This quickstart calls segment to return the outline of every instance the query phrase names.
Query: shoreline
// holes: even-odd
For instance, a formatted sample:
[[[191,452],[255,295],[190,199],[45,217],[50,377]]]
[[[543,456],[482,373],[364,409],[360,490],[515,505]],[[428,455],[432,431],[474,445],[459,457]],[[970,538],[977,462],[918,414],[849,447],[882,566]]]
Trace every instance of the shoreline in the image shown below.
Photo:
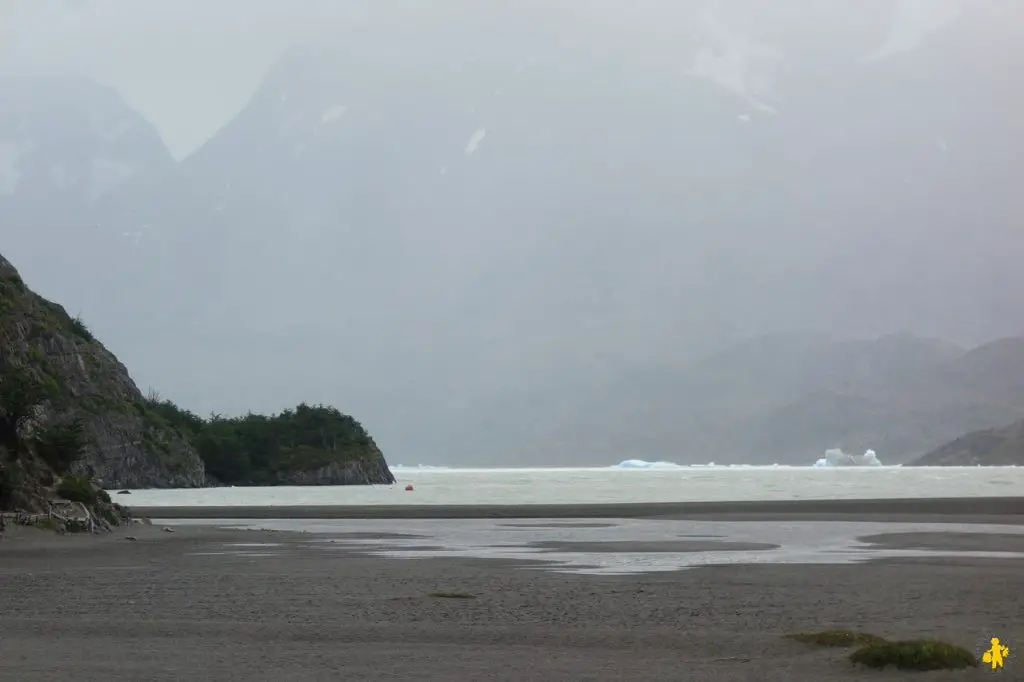
[[[142,518],[227,520],[246,519],[458,519],[519,518],[571,519],[594,518],[645,518],[742,520],[927,520],[920,517],[938,517],[948,523],[951,517],[962,523],[990,523],[994,517],[1001,523],[1024,523],[1024,496],[1012,497],[861,499],[653,503],[483,505],[293,505],[271,506],[126,506],[133,516]]]

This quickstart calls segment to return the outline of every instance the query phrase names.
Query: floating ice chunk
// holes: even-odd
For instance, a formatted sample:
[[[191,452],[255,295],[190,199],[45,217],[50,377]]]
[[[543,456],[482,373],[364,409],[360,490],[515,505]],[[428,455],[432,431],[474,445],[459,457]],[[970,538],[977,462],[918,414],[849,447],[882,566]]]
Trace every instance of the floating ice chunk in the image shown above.
[[[625,460],[616,465],[615,464],[616,468],[645,468],[649,466],[648,462],[641,460],[630,459],[632,460]]]
[[[825,457],[817,460],[814,465],[817,467],[836,467],[855,466],[859,467],[868,466],[883,466],[873,449],[866,450],[864,454],[859,456],[847,454],[842,449],[836,448],[832,449],[826,450]]]
[[[636,459],[629,459],[621,462],[617,465],[613,465],[612,468],[631,469],[649,469],[654,468],[658,469],[673,468],[682,468],[677,464],[672,462],[658,461],[653,462]]]

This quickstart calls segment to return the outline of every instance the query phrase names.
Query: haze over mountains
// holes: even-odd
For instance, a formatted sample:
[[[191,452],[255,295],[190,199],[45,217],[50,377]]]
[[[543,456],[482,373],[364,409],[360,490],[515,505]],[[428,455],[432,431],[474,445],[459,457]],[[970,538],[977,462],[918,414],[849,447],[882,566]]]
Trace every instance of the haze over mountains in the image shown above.
[[[990,340],[1024,333],[1024,270],[1019,267],[1022,162],[1020,5],[1013,0],[979,2],[691,2],[492,4],[446,0],[435,3],[315,3],[320,30],[297,37],[278,55],[242,110],[193,153],[176,162],[151,123],[124,103],[138,97],[138,80],[107,87],[48,65],[45,77],[9,56],[0,88],[0,219],[4,249],[34,289],[67,302],[136,373],[136,380],[198,412],[273,411],[313,396],[358,416],[394,463],[599,464],[633,456],[688,461],[811,461],[828,447],[875,448],[884,462],[918,455],[965,431],[1002,425],[1024,414],[1024,356],[1013,339],[966,352]],[[147,55],[140,46],[132,56],[144,74]],[[112,11],[98,0],[77,12]]]

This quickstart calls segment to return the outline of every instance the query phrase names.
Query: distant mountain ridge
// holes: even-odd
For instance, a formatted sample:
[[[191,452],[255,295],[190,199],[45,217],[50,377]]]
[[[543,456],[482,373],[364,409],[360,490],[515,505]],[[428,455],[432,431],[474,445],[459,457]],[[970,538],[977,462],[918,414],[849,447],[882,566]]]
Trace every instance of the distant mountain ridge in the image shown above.
[[[515,404],[532,406],[512,427],[494,425],[488,436],[492,448],[513,442],[530,461],[580,462],[575,453],[600,461],[628,458],[696,463],[811,464],[829,447],[859,453],[871,447],[885,464],[906,462],[967,431],[1001,426],[1024,412],[1024,338],[1002,339],[967,351],[939,341],[898,334],[860,342],[812,334],[785,334],[750,340],[692,364],[635,374],[591,390],[592,399],[566,407],[566,395],[541,391],[518,395]],[[478,408],[476,414],[511,411],[514,407],[500,403]],[[462,416],[468,421],[474,418],[472,410]]]
[[[810,448],[784,433],[792,420],[813,440],[835,437],[834,413],[850,415],[850,441],[881,428],[877,411],[928,397],[909,388],[883,405],[837,380],[804,390],[801,374],[828,375],[829,345],[789,351],[816,367],[777,361],[794,375],[777,377],[753,355],[694,376],[739,405],[693,408],[695,427],[681,432],[670,387],[662,404],[616,396],[619,384],[670,385],[674,371],[740,339],[809,326],[833,330],[839,338],[908,329],[950,338],[967,329],[978,339],[1022,333],[1024,277],[1011,248],[1024,207],[1015,179],[1024,173],[1016,77],[1024,65],[1011,2],[970,3],[904,45],[893,42],[896,3],[873,1],[831,11],[799,9],[820,31],[793,31],[793,5],[693,3],[678,23],[658,23],[659,3],[637,3],[610,28],[606,11],[566,2],[552,4],[549,23],[526,22],[518,13],[464,3],[463,24],[449,24],[428,12],[412,27],[407,10],[376,11],[368,25],[338,32],[323,44],[300,44],[280,57],[245,109],[193,155],[174,165],[161,150],[143,154],[139,171],[94,202],[72,201],[43,183],[38,203],[16,193],[17,209],[0,215],[13,234],[10,251],[28,280],[84,315],[140,374],[188,407],[275,410],[316,395],[362,414],[387,451],[413,451],[421,461],[469,462],[498,446],[514,457],[611,458],[612,445],[576,453],[561,445],[600,437],[575,416],[595,401],[611,416],[647,411],[643,427],[625,426],[608,444],[720,452],[720,460],[753,451],[758,433],[771,440],[774,453]],[[928,424],[887,441],[900,452],[933,443]],[[179,353],[175,372],[152,361],[164,343]],[[1001,417],[1007,411],[987,398],[962,409]],[[56,242],[76,256],[58,268],[48,254]],[[76,140],[93,140],[71,120],[60,125]],[[841,362],[884,362],[872,351],[864,359],[851,349]],[[702,430],[719,420],[744,424],[736,429]],[[736,387],[725,392],[719,376],[732,371]],[[648,372],[669,374],[658,381],[637,380]]]
[[[998,428],[980,430],[965,434],[909,463],[916,466],[1024,466],[1024,420],[1019,420],[1009,425]]]
[[[126,105],[116,91],[85,78],[68,76],[39,79],[0,77],[0,217],[4,250],[22,265],[29,279],[41,284],[43,293],[73,302],[79,308],[94,305],[103,310],[102,296],[113,296],[105,305],[117,302],[116,291],[125,289],[125,282],[107,278],[126,252],[141,241],[149,226],[135,222],[113,223],[105,218],[104,205],[118,200],[136,179],[168,173],[175,164],[152,124]],[[56,249],[72,256],[70,266],[65,258],[53,257]]]

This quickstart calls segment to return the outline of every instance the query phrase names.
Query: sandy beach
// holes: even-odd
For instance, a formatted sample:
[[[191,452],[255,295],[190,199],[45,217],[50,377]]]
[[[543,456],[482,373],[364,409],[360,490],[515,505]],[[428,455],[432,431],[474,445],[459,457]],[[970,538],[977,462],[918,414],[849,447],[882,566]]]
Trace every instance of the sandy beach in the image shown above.
[[[1024,561],[956,558],[958,550],[1021,550],[1020,538],[947,534],[886,534],[868,539],[882,547],[940,548],[955,554],[948,558],[887,560],[854,565],[743,565],[630,576],[585,576],[528,569],[528,562],[453,559],[397,560],[366,556],[338,546],[328,552],[313,534],[179,526],[170,534],[155,526],[133,526],[102,537],[58,537],[23,528],[0,541],[0,681],[41,681],[290,680],[507,680],[651,681],[668,680],[903,680],[909,673],[855,669],[845,660],[847,650],[818,650],[783,638],[786,633],[850,626],[888,637],[939,637],[974,650],[995,634],[1012,648],[1024,639],[1018,596],[1024,588]],[[990,670],[913,675],[936,680],[982,679]],[[677,540],[663,550],[704,551],[700,542],[683,547]],[[261,543],[278,543],[285,551],[262,556]]]
[[[349,505],[253,506],[133,506],[129,497],[115,500],[130,506],[137,516],[155,518],[196,519],[265,519],[269,518],[334,519],[371,519],[542,518],[546,519],[617,518],[669,518],[686,519],[713,518],[735,520],[856,518],[886,520],[907,519],[929,515],[957,522],[965,518],[1002,517],[1001,523],[1015,517],[1024,518],[1024,497],[782,500],[577,504],[478,505],[474,504],[444,505]]]

